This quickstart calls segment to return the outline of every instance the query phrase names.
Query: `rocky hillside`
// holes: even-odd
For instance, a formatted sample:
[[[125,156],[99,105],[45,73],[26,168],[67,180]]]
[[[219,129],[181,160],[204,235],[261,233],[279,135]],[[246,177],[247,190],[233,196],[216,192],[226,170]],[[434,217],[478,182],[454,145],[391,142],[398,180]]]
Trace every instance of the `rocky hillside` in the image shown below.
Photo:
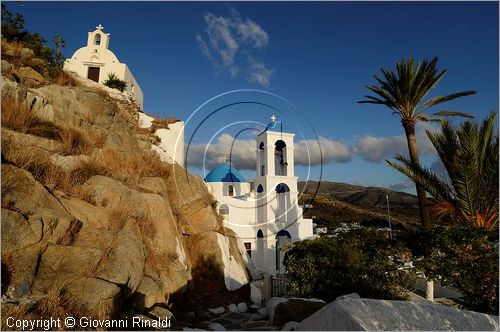
[[[387,225],[387,211],[386,194],[388,194],[390,199],[390,204],[391,218],[396,228],[417,227],[420,223],[417,197],[407,193],[393,191],[389,189],[376,187],[366,187],[342,183],[330,182],[325,181],[319,182],[309,181],[306,186],[306,182],[299,182],[299,191],[303,191],[301,198],[301,202],[312,203],[314,207],[305,211],[306,217],[316,216],[315,222],[320,225],[333,228],[342,223],[347,223],[358,222],[364,225],[383,226]]]
[[[147,311],[155,306],[171,304],[171,300],[187,289],[203,288],[208,283],[234,290],[247,283],[249,278],[241,252],[241,246],[223,225],[214,208],[215,203],[200,177],[192,176],[179,166],[163,162],[152,149],[161,142],[154,132],[157,128],[169,128],[161,119],[154,119],[152,128],[141,128],[138,124],[140,111],[129,96],[87,80],[62,72],[56,77],[49,76],[41,60],[35,58],[31,50],[2,40],[2,135],[1,139],[2,249],[2,316],[26,317],[84,315],[102,318],[114,317],[124,310]]]

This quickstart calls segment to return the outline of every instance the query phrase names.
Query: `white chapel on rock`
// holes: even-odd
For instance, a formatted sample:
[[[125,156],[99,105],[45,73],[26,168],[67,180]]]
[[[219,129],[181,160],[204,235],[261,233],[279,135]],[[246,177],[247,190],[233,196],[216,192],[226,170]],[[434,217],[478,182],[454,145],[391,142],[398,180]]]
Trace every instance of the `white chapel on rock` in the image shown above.
[[[294,174],[294,152],[293,133],[282,132],[282,123],[273,116],[272,122],[268,124],[265,130],[256,137],[256,177],[253,183],[246,181],[243,177],[231,164],[226,162],[212,170],[205,178],[207,185],[219,204],[218,211],[224,218],[225,225],[233,230],[244,244],[248,253],[257,269],[272,275],[285,273],[283,262],[284,254],[283,247],[286,243],[314,237],[312,220],[303,218],[302,209],[298,204],[297,178]]]
[[[81,48],[76,51],[70,59],[67,59],[64,65],[64,69],[70,71],[74,72],[81,76],[92,80],[99,83],[103,83],[107,79],[109,74],[113,73],[120,79],[127,82],[126,91],[132,95],[136,103],[143,109],[143,94],[138,84],[127,65],[120,62],[113,52],[109,48],[109,44],[110,34],[103,31],[103,26],[99,24],[94,32],[88,32],[87,46]]]

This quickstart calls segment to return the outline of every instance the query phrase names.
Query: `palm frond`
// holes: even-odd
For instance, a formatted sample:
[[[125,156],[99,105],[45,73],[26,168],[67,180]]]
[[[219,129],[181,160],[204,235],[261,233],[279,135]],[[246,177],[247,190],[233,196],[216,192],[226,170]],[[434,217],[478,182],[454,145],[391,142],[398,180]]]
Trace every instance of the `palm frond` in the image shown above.
[[[389,166],[410,178],[414,182],[424,187],[428,193],[432,195],[434,198],[452,201],[454,200],[454,193],[450,191],[445,182],[430,170],[419,165],[416,166],[407,158],[398,154],[395,158],[398,162],[386,160]]]
[[[456,111],[450,110],[443,110],[445,111],[441,111],[433,113],[434,116],[445,116],[445,117],[449,116],[453,116],[467,118],[471,119],[475,117],[474,116],[470,114],[463,112]]]
[[[426,102],[422,101],[446,74],[447,68],[438,72],[437,65],[438,58],[435,57],[430,60],[425,60],[415,63],[413,58],[402,59],[396,63],[395,71],[389,69],[379,68],[382,74],[379,78],[376,74],[373,77],[377,84],[365,86],[377,96],[373,97],[365,96],[365,100],[359,101],[359,103],[367,103],[384,105],[393,110],[393,113],[398,114],[404,121],[413,123],[416,121],[438,121],[438,119],[426,117],[422,115],[425,110],[435,105],[467,95],[474,94],[476,91],[469,90],[456,93],[445,96],[436,97],[432,98]],[[442,113],[438,116],[444,116],[459,115],[466,116],[465,113],[461,114]]]
[[[444,166],[447,174],[436,174],[431,170],[413,163],[407,158],[398,155],[394,161],[387,161],[390,166],[408,177],[421,186],[437,200],[431,210],[437,217],[451,216],[452,220],[472,224],[478,227],[489,228],[498,226],[499,204],[498,176],[499,172],[499,141],[498,132],[495,133],[495,114],[493,113],[479,125],[473,121],[467,121],[461,124],[458,128],[454,128],[449,121],[443,119],[440,132],[426,132]],[[421,119],[427,119],[425,115],[418,114]]]
[[[467,91],[463,91],[451,94],[444,96],[440,96],[434,97],[425,102],[420,110],[424,111],[433,106],[449,101],[462,97],[472,95],[477,93],[477,91],[471,90],[465,90]]]

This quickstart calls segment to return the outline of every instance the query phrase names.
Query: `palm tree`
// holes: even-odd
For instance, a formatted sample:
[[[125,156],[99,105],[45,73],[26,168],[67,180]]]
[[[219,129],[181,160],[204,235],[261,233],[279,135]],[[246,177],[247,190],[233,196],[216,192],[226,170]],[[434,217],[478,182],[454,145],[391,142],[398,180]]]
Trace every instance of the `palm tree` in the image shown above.
[[[462,124],[455,130],[448,121],[443,121],[440,133],[427,133],[438,154],[446,170],[446,174],[441,174],[434,172],[430,169],[415,165],[409,159],[402,156],[395,157],[398,162],[388,161],[390,166],[404,174],[424,188],[430,194],[434,197],[435,201],[430,210],[438,217],[450,217],[454,221],[469,224],[479,227],[492,228],[497,225],[498,217],[499,191],[498,187],[499,171],[499,137],[494,128],[495,120],[495,113],[491,113],[489,117],[483,121],[480,127],[476,122],[468,121]]]
[[[472,117],[468,114],[448,110],[434,113],[432,117],[427,114],[428,109],[436,105],[461,97],[475,94],[475,91],[468,90],[443,96],[433,97],[424,102],[423,100],[427,95],[437,84],[445,74],[447,69],[438,72],[437,65],[438,60],[435,56],[431,61],[425,60],[415,65],[412,58],[403,59],[396,63],[396,74],[391,70],[380,68],[383,75],[383,80],[375,75],[373,76],[380,86],[370,85],[365,86],[377,96],[365,95],[366,99],[358,102],[384,105],[391,109],[393,113],[400,116],[401,123],[405,131],[411,163],[416,167],[419,166],[415,132],[415,124],[419,121],[436,121],[445,116],[457,116]],[[421,185],[416,184],[416,188],[419,204],[422,226],[426,229],[431,228],[426,194]]]

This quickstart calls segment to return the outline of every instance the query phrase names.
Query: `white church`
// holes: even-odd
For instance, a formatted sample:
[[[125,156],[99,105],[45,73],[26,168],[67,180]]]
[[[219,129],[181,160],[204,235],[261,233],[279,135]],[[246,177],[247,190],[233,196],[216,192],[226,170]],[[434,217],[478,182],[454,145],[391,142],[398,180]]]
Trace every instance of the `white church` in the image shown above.
[[[71,58],[67,59],[64,65],[64,70],[75,72],[80,76],[94,81],[98,83],[102,83],[107,79],[109,74],[113,73],[120,79],[127,82],[126,91],[131,94],[138,106],[143,110],[143,95],[142,90],[129,69],[126,64],[120,62],[116,56],[109,48],[110,34],[103,31],[103,27],[100,23],[93,32],[88,32],[87,45],[77,50]]]
[[[286,273],[283,265],[284,253],[284,244],[313,237],[313,225],[312,220],[303,218],[302,208],[298,204],[297,178],[294,174],[294,133],[286,133],[282,131],[282,123],[273,116],[272,122],[268,124],[265,130],[256,137],[256,179],[252,182],[246,181],[242,175],[229,163],[225,162],[211,171],[205,178],[209,190],[219,202],[218,211],[224,218],[225,226],[230,228],[234,231],[244,244],[248,253],[257,269],[270,275],[276,275]]]

